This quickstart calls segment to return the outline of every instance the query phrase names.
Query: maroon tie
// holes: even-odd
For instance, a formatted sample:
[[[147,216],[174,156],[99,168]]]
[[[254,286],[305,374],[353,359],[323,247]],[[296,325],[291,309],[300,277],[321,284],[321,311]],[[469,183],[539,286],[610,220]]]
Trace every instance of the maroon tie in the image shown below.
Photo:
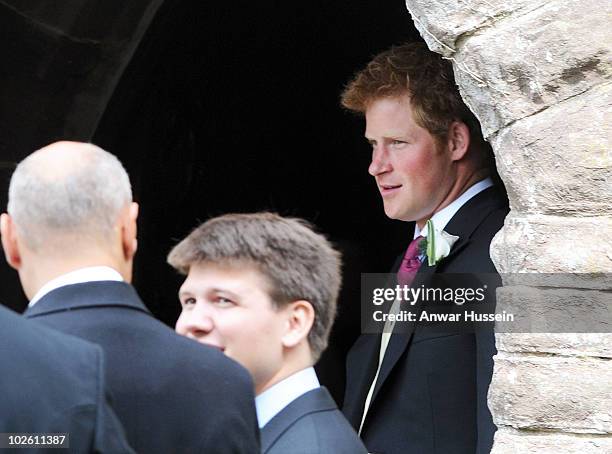
[[[418,236],[409,244],[397,274],[397,283],[403,286],[405,285],[409,286],[412,282],[422,262],[419,258],[420,252],[419,243],[425,238],[421,236]]]

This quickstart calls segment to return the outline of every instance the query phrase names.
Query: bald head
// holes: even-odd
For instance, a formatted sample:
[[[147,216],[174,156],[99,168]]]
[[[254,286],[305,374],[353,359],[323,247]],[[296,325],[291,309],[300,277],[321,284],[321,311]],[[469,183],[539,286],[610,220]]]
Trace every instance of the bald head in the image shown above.
[[[116,157],[92,144],[73,142],[57,142],[34,152],[19,164],[12,176],[9,191],[8,212],[25,243],[35,251],[48,245],[52,246],[56,238],[71,238],[75,240],[85,238],[89,241],[103,241],[111,238],[113,229],[121,211],[132,199],[130,184],[128,175]]]

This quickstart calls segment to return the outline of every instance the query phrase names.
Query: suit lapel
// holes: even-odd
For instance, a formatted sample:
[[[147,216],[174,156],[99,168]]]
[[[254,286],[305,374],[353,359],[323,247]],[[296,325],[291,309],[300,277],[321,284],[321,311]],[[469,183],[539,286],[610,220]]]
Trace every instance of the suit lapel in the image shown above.
[[[293,425],[301,418],[309,414],[317,412],[335,410],[338,408],[326,388],[321,387],[310,391],[297,398],[284,408],[267,423],[261,430],[261,443],[262,453],[266,453],[277,440]]]
[[[124,307],[140,311],[151,315],[138,296],[134,288],[125,282],[111,281],[97,281],[64,286],[56,289],[44,296],[33,306],[27,308],[23,315],[30,318],[56,313],[96,307]]]
[[[409,343],[416,324],[415,322],[407,322],[401,333],[393,333],[390,338],[372,396],[370,407],[375,399],[383,384]],[[416,289],[421,285],[425,285],[431,275],[434,273],[437,266],[428,266],[424,263],[419,270],[411,286]],[[418,313],[421,304],[418,300],[410,311]],[[422,270],[426,265],[426,270]]]
[[[435,265],[429,266],[426,262],[422,264],[417,273],[412,286],[416,288],[422,285],[427,286],[433,274],[443,271],[444,265],[450,261],[469,244],[471,235],[478,226],[488,215],[493,210],[503,205],[503,200],[494,186],[481,192],[465,203],[451,219],[444,230],[453,235],[460,236],[447,256]],[[372,397],[370,407],[372,406],[378,393],[410,342],[416,323],[414,322],[406,325],[402,332],[392,334],[384,357]],[[418,311],[421,305],[419,300],[412,309]]]

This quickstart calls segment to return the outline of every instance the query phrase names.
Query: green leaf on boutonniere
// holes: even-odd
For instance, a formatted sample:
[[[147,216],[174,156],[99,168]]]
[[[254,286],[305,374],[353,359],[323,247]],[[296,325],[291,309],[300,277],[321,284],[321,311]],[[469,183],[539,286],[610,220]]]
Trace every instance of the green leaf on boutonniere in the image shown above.
[[[427,251],[428,265],[431,266],[435,265],[436,261],[435,250],[436,252],[435,243],[435,232],[433,222],[431,219],[427,221]]]

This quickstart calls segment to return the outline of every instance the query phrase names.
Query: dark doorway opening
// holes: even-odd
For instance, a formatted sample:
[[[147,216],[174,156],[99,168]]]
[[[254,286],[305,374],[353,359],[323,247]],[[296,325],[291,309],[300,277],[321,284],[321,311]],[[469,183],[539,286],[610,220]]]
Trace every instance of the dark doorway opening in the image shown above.
[[[363,120],[341,110],[338,103],[340,91],[349,78],[376,53],[394,44],[421,39],[402,0],[381,3],[377,2],[324,1],[294,2],[267,1],[211,2],[168,0],[162,5],[122,77],[91,141],[119,156],[131,175],[136,200],[141,204],[139,246],[135,269],[135,285],[148,307],[162,321],[173,326],[180,310],[176,294],[182,280],[164,261],[170,248],[200,222],[221,213],[269,210],[310,220],[340,248],[344,255],[344,281],[338,316],[328,349],[317,367],[321,381],[341,403],[344,384],[344,356],[360,331],[359,308],[360,272],[385,272],[406,243],[406,225],[386,219],[372,179],[367,173],[370,151],[363,137]],[[6,287],[16,294],[16,275]]]
[[[220,213],[270,210],[311,220],[341,248],[345,257],[344,282],[338,316],[328,350],[317,367],[321,380],[340,401],[344,384],[344,356],[359,332],[359,282],[361,272],[385,272],[407,240],[401,237],[405,227],[385,218],[379,197],[367,170],[370,149],[363,138],[363,121],[341,110],[338,103],[339,93],[349,77],[375,54],[393,44],[420,39],[402,0],[390,2],[383,8],[378,3],[340,1],[282,2],[270,1],[255,2],[165,2],[121,80],[93,141],[120,156],[131,174],[137,199],[141,202],[140,247],[134,281],[150,310],[171,326],[180,312],[176,292],[182,280],[163,261],[169,249],[198,223]]]

